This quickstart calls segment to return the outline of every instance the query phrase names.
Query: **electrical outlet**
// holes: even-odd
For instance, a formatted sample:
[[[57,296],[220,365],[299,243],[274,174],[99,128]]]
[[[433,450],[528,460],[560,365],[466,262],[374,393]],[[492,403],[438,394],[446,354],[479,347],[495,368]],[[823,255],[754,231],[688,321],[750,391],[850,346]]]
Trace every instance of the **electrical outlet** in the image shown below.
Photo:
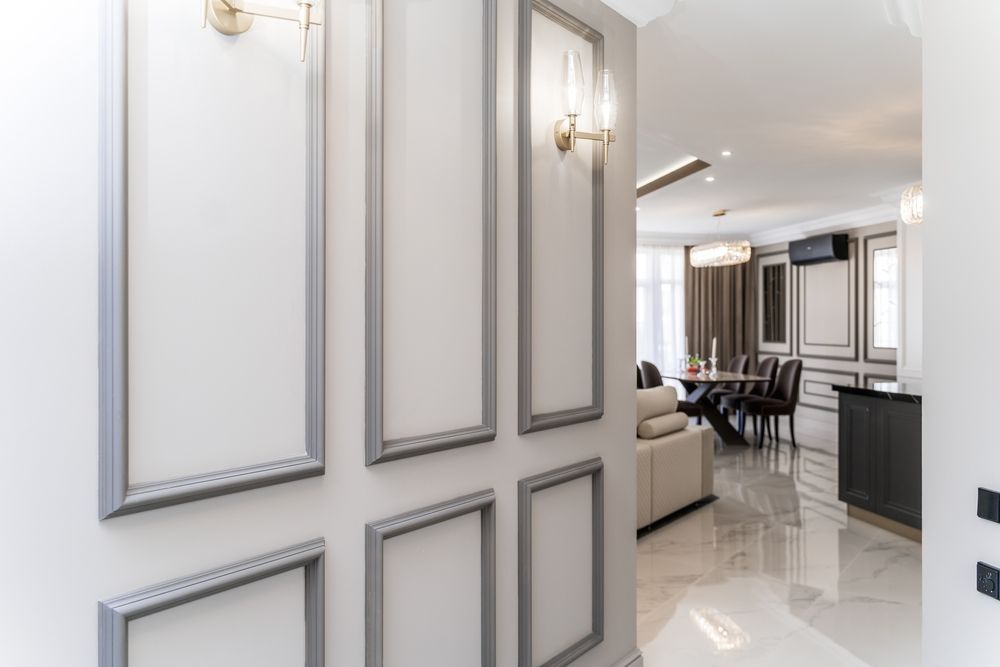
[[[977,563],[977,590],[981,593],[1000,600],[1000,570],[982,562]]]
[[[1000,523],[1000,493],[980,487],[978,491],[977,516],[986,520]]]

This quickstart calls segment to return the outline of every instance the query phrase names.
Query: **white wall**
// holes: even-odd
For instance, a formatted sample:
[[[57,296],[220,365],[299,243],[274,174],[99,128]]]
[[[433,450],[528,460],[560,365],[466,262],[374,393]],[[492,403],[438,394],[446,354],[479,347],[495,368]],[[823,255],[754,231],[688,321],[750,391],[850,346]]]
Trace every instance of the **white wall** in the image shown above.
[[[977,486],[1000,489],[1000,468],[996,464],[996,413],[988,398],[994,394],[999,362],[983,351],[1000,335],[1000,315],[994,297],[998,273],[995,249],[1000,242],[995,203],[1000,169],[995,150],[1000,143],[1000,88],[997,84],[997,64],[1000,60],[1000,5],[989,0],[924,0],[924,153],[923,168],[925,195],[924,281],[923,582],[924,665],[982,665],[994,661],[981,638],[993,636],[1000,618],[1000,603],[975,591],[977,560],[1000,565],[1000,527],[976,517]],[[970,404],[969,397],[983,398],[983,404]]]
[[[564,6],[606,34],[606,63],[615,69],[621,103],[617,140],[606,175],[605,292],[605,415],[602,420],[518,438],[517,434],[516,2],[499,1],[498,436],[495,442],[364,468],[365,202],[365,1],[330,2],[327,17],[327,187],[326,476],[101,521],[97,520],[98,51],[101,2],[64,0],[47,4],[43,22],[34,3],[11,3],[0,26],[0,90],[5,91],[0,117],[0,300],[4,317],[0,332],[0,519],[5,547],[0,551],[3,603],[0,607],[0,663],[29,667],[94,664],[97,648],[97,600],[320,536],[326,537],[326,632],[328,665],[364,664],[364,526],[367,522],[485,488],[495,488],[497,499],[498,666],[517,664],[517,575],[516,481],[523,477],[598,455],[605,461],[606,495],[606,641],[575,663],[581,667],[608,667],[635,647],[633,388],[634,329],[635,27],[598,2],[566,0]],[[241,593],[255,602],[246,619],[262,619],[259,595],[272,596],[277,611],[294,605],[282,580]],[[431,619],[471,593],[466,586],[426,600],[419,613]],[[143,638],[196,636],[196,627],[171,635],[170,624],[150,622]],[[451,548],[456,575],[464,582],[475,552]],[[446,533],[452,545],[474,541],[458,523]],[[427,151],[420,163],[434,173],[446,154]],[[294,60],[295,35],[290,34],[287,51],[275,49],[273,57]],[[222,599],[202,607],[209,618],[227,608]],[[536,617],[536,634],[562,619]],[[468,253],[478,253],[478,239],[462,237]],[[199,20],[198,1],[190,0],[190,21]],[[423,128],[435,134],[460,131],[447,126]],[[434,217],[422,214],[413,225],[434,225]],[[408,608],[392,605],[393,623]],[[274,659],[257,653],[259,664],[274,665]],[[220,157],[219,147],[205,146],[211,157]],[[432,233],[411,242],[432,243]],[[442,551],[413,549],[410,553],[438,554]],[[286,632],[302,632],[295,619]]]

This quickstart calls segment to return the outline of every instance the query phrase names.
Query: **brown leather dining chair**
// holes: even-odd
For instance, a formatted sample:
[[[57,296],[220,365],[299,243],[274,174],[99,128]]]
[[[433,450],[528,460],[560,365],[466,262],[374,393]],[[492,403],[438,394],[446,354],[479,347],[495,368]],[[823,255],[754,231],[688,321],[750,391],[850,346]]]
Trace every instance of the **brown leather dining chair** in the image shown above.
[[[663,386],[662,376],[658,368],[653,363],[646,361],[642,361],[640,373],[643,388],[651,388],[659,386]],[[696,404],[686,401],[678,400],[678,404],[677,411],[685,414],[689,417],[695,417],[699,426],[702,422],[703,416],[703,411],[701,407]]]
[[[734,382],[730,382],[712,389],[709,393],[709,397],[716,405],[720,404],[722,397],[731,394],[745,393],[746,389],[746,383]],[[749,363],[749,356],[744,354],[735,356],[731,359],[727,367],[727,371],[733,373],[746,374]]]
[[[745,414],[753,416],[755,421],[758,416],[762,417],[766,425],[768,417],[774,417],[774,438],[776,442],[780,442],[778,421],[779,416],[788,416],[791,435],[791,441],[793,448],[797,446],[794,433],[794,416],[799,396],[799,385],[802,367],[802,361],[798,359],[792,359],[782,364],[778,372],[773,392],[768,397],[748,399],[743,401],[741,405]],[[764,429],[761,428],[758,438],[758,448],[763,447]]]
[[[720,404],[723,409],[736,412],[738,417],[738,431],[742,436],[745,432],[746,422],[742,404],[745,400],[768,397],[773,389],[778,367],[778,359],[774,357],[767,357],[761,360],[754,374],[769,378],[767,382],[757,382],[752,384],[748,391],[732,394],[727,394],[721,397]],[[756,420],[754,426],[756,430]]]

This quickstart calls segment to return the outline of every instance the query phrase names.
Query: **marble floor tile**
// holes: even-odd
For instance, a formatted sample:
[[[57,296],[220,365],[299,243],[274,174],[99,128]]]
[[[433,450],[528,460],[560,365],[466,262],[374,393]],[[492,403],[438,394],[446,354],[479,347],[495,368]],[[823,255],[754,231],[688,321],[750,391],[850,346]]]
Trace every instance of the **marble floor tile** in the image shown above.
[[[637,549],[638,641],[648,667],[693,667],[721,665],[910,667],[920,665],[921,615],[921,545],[846,515],[846,506],[837,499],[836,426],[813,423],[802,429],[799,449],[793,452],[785,440],[779,448],[731,448],[717,452],[715,489],[718,500],[639,537]]]

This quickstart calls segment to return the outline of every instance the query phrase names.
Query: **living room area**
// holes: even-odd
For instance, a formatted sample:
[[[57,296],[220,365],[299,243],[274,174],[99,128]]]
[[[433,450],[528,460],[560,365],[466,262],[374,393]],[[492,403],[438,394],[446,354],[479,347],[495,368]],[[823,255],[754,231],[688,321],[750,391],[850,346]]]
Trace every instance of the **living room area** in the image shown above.
[[[638,19],[638,132],[636,290],[637,479],[637,627],[646,664],[913,665],[921,663],[921,475],[923,267],[923,194],[921,184],[921,41],[918,3],[895,2],[826,4],[821,26],[800,3],[775,2],[768,13],[749,6],[678,1]]]

